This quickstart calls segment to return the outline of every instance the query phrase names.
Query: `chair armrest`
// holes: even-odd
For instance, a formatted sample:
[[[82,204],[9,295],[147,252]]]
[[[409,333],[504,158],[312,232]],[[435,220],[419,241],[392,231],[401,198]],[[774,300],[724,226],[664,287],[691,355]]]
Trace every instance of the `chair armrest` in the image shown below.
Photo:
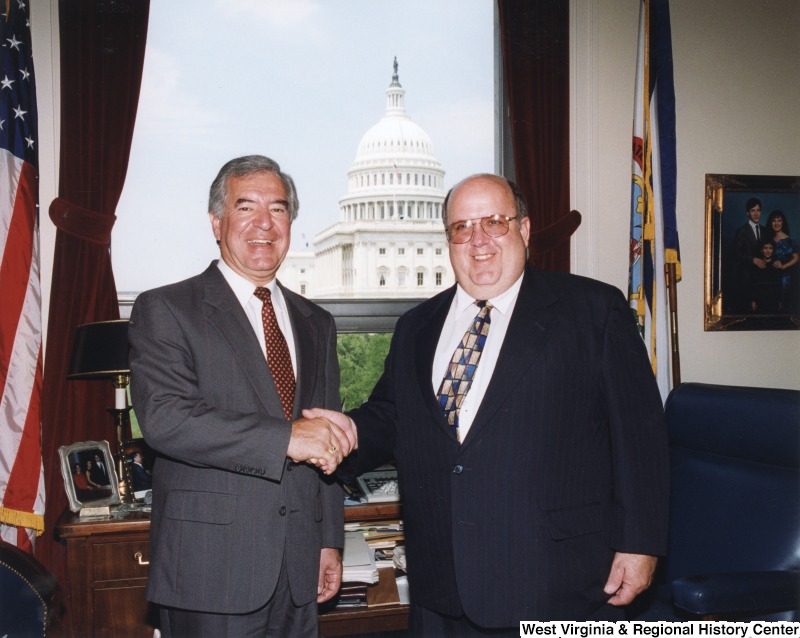
[[[674,604],[681,609],[700,615],[723,613],[790,610],[800,608],[800,571],[786,571],[741,572],[700,575],[678,579],[672,583],[672,596]]]

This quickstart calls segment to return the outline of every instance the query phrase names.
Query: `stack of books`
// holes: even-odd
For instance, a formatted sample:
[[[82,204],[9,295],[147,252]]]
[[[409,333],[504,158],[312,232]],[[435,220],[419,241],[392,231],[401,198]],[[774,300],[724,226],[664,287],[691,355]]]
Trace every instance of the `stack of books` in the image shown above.
[[[364,583],[343,582],[340,588],[338,598],[336,602],[336,609],[342,608],[363,607],[367,607],[367,593],[368,585]]]

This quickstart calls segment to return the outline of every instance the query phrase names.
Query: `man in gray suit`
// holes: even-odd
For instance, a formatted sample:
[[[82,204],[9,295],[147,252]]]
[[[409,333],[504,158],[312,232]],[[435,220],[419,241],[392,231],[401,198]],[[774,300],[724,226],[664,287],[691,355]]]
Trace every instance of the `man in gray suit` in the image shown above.
[[[164,636],[317,636],[317,603],[330,599],[339,588],[342,570],[340,550],[343,544],[343,494],[330,475],[355,442],[352,434],[323,418],[299,418],[302,407],[336,408],[340,405],[335,323],[329,313],[281,286],[274,277],[289,248],[291,223],[297,215],[298,203],[294,183],[273,160],[259,155],[234,159],[223,166],[210,188],[209,217],[222,257],[199,276],[141,294],[133,307],[129,329],[133,402],[146,441],[158,454],[154,468],[148,599],[161,605],[161,631]]]

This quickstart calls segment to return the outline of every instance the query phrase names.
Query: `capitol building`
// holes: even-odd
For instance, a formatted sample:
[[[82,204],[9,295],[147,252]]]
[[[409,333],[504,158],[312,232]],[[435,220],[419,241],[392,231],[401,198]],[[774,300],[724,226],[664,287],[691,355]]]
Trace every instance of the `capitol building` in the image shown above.
[[[285,286],[309,298],[328,299],[427,298],[455,283],[449,260],[442,219],[442,204],[446,194],[443,185],[445,171],[435,156],[432,142],[428,134],[407,115],[404,101],[405,89],[400,85],[396,58],[391,83],[386,91],[387,105],[384,116],[363,135],[348,174],[348,192],[339,200],[339,221],[317,234],[313,240],[313,252],[289,252],[277,276]]]

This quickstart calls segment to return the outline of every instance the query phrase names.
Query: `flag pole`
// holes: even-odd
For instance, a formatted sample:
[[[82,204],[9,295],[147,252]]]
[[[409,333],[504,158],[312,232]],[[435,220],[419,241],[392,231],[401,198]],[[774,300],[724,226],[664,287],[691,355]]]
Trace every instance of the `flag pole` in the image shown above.
[[[677,307],[677,288],[676,263],[667,263],[665,267],[669,301],[669,311],[671,334],[671,360],[672,382],[673,388],[678,386],[681,382],[679,338]]]

